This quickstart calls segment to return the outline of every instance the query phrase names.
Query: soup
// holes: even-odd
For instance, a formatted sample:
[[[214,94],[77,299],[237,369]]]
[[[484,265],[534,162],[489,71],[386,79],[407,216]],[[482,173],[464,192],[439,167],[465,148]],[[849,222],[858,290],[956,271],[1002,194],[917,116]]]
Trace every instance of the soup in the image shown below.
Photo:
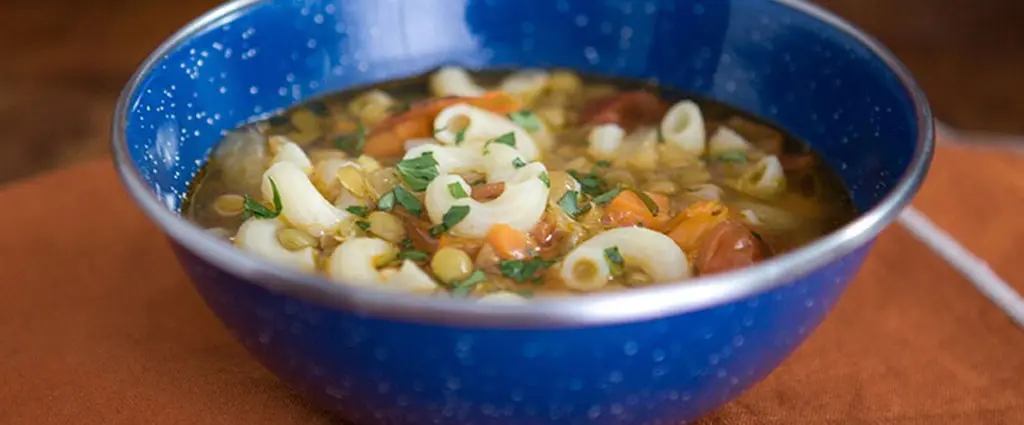
[[[809,147],[768,124],[735,109],[644,82],[585,76],[564,70],[526,70],[474,73],[446,66],[427,75],[344,92],[301,104],[276,116],[230,131],[214,149],[209,162],[195,181],[182,213],[242,249],[273,263],[310,273],[320,273],[342,285],[366,286],[380,290],[475,299],[484,302],[521,302],[533,296],[570,296],[668,283],[742,268],[806,244],[848,222],[856,214],[841,182]]]

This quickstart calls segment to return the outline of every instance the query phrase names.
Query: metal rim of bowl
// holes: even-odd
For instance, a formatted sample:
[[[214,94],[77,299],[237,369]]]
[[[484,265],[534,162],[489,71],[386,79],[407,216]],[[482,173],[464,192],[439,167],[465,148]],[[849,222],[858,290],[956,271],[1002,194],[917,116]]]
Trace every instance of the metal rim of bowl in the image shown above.
[[[267,288],[324,305],[375,318],[469,327],[526,328],[558,328],[603,325],[648,320],[700,310],[732,302],[782,286],[852,252],[879,234],[911,200],[927,173],[934,150],[934,124],[926,98],[906,68],[891,52],[872,37],[827,10],[803,0],[772,0],[829,24],[864,45],[895,73],[913,101],[918,135],[913,158],[906,171],[892,191],[875,206],[841,228],[801,248],[750,267],[723,274],[613,293],[589,294],[578,297],[533,300],[521,305],[484,304],[445,297],[427,297],[394,293],[340,284],[322,276],[303,273],[271,264],[219,240],[165,206],[147,185],[141,173],[131,161],[125,134],[131,96],[161,58],[191,37],[246,9],[270,0],[234,0],[213,9],[190,22],[167,39],[143,61],[121,93],[116,105],[112,130],[112,145],[115,167],[127,190],[148,217],[175,241],[223,270]]]

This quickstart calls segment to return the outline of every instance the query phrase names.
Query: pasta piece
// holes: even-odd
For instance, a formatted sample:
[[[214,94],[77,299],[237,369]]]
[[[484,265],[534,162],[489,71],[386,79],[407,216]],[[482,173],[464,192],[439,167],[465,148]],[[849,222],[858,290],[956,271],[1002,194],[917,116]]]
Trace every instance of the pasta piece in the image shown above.
[[[466,97],[475,97],[483,95],[487,90],[474,82],[472,77],[464,68],[452,66],[447,66],[439,69],[431,75],[429,83],[431,94],[437,97],[455,96]]]
[[[470,145],[446,146],[435,144],[424,144],[415,147],[406,152],[403,159],[413,159],[418,158],[427,153],[431,153],[434,159],[438,164],[438,174],[462,173],[478,171],[483,146],[478,144]]]
[[[355,237],[347,240],[336,249],[327,262],[327,273],[339,283],[409,293],[430,294],[439,289],[438,284],[411,260],[404,260],[399,268],[387,268],[380,271],[378,268],[391,262],[397,257],[398,251],[397,247],[381,239],[366,237]]]
[[[589,146],[588,152],[592,156],[598,159],[605,160],[613,159],[620,148],[626,135],[625,131],[618,125],[613,123],[597,125],[590,130],[587,138]]]
[[[719,187],[713,184],[706,183],[704,184],[699,184],[687,187],[684,191],[687,195],[698,200],[715,201],[720,201],[725,192]]]
[[[505,189],[496,199],[486,202],[480,202],[470,197],[454,197],[452,187],[459,187],[463,193],[470,193],[473,188],[460,176],[450,174],[437,177],[428,186],[425,193],[425,203],[429,218],[436,225],[444,224],[444,216],[455,206],[469,207],[469,211],[463,219],[448,229],[453,236],[476,238],[484,238],[492,226],[499,223],[504,223],[519,231],[527,232],[534,227],[543,215],[547,202],[550,181],[545,167],[537,161],[526,165],[516,171],[505,183]]]
[[[313,164],[303,149],[297,144],[285,137],[280,135],[270,137],[268,143],[271,153],[274,155],[271,160],[271,164],[281,162],[290,162],[297,166],[307,175],[313,174]]]
[[[529,105],[546,89],[551,75],[546,71],[534,69],[527,69],[512,73],[503,79],[499,85],[499,89],[520,99],[524,105]]]
[[[667,144],[673,145],[685,151],[698,156],[704,153],[706,141],[706,133],[704,121],[700,108],[695,102],[685,100],[677,103],[670,108],[661,121],[660,128],[662,137]]]
[[[621,256],[624,265],[640,268],[656,282],[665,282],[685,279],[691,276],[686,254],[669,237],[649,229],[637,227],[625,227],[605,231],[582,243],[569,253],[563,261],[560,270],[561,277],[568,288],[581,291],[593,291],[604,287],[613,276],[609,250],[614,248]]]
[[[276,264],[296,269],[300,271],[310,273],[315,272],[316,267],[315,252],[313,246],[294,251],[286,249],[279,241],[276,235],[279,229],[285,228],[285,224],[281,221],[276,219],[267,219],[251,218],[243,223],[239,228],[234,240],[235,245],[241,249],[257,255]]]
[[[497,291],[499,292],[494,292],[484,295],[478,299],[478,303],[512,305],[523,304],[529,301],[525,298],[515,293],[504,291]]]
[[[290,162],[280,162],[272,165],[264,174],[262,188],[264,199],[273,199],[274,194],[271,179],[277,188],[282,207],[280,215],[286,222],[315,236],[331,232],[344,220],[352,215],[337,208],[321,195],[310,180],[299,167]]]
[[[781,164],[776,156],[768,156],[763,158],[746,170],[742,176],[734,183],[735,189],[756,197],[769,199],[778,195],[786,190],[786,178]]]
[[[512,132],[515,139],[515,147],[528,162],[537,159],[539,152],[536,142],[526,131],[517,125],[507,117],[465,103],[461,103],[446,108],[439,113],[434,121],[434,137],[441,143],[447,145],[480,144]]]
[[[716,156],[731,152],[747,152],[751,150],[751,144],[737,132],[725,126],[718,128],[709,140],[708,147],[708,153],[713,156]]]

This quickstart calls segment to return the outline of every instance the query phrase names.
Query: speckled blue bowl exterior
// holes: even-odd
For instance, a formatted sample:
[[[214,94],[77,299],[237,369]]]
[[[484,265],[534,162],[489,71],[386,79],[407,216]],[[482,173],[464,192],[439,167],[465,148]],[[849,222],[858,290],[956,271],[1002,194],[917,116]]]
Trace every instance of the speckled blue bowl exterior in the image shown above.
[[[412,0],[256,1],[210,22],[160,57],[127,96],[124,136],[128,155],[146,183],[170,209],[176,209],[209,150],[225,130],[303,100],[355,85],[420,73],[446,63],[470,67],[557,66],[604,74],[647,78],[728,103],[771,120],[812,144],[840,173],[862,211],[874,207],[909,169],[920,130],[912,94],[889,65],[854,37],[798,6],[769,0],[585,1]],[[245,347],[271,371],[341,417],[360,424],[672,424],[692,420],[725,403],[771,372],[823,319],[861,263],[871,243],[864,243],[847,255],[767,292],[689,313],[625,323],[530,329],[502,329],[420,323],[373,317],[283,295],[217,267],[205,253],[174,246],[207,303]]]

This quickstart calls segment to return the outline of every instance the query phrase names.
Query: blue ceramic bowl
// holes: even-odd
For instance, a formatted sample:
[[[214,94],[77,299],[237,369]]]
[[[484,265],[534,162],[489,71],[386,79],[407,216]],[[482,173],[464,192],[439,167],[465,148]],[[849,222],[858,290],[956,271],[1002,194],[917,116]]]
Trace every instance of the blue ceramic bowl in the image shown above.
[[[822,320],[856,272],[876,235],[895,217],[921,184],[932,154],[932,120],[924,97],[892,53],[842,20],[810,4],[794,0],[518,0],[413,0],[257,1],[231,1],[191,23],[162,44],[139,68],[117,104],[113,135],[117,169],[135,202],[163,229],[205,301],[245,347],[271,371],[340,416],[360,424],[673,424],[698,417],[732,399],[772,371]],[[425,72],[445,63],[475,68],[519,66],[572,68],[587,72],[658,80],[668,85],[728,103],[775,122],[813,145],[841,175],[862,214],[854,222],[806,247],[747,269],[689,282],[569,300],[538,300],[524,307],[484,306],[459,300],[381,294],[274,267],[208,235],[179,216],[178,210],[189,184],[222,132],[312,97],[353,86]]]

